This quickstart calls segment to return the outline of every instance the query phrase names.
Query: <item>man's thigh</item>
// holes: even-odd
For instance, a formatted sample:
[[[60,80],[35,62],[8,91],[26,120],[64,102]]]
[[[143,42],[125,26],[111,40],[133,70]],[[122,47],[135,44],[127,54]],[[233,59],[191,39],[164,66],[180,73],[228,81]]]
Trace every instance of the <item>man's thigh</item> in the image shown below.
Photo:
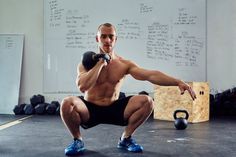
[[[82,123],[88,121],[89,119],[90,114],[89,113],[88,109],[86,105],[82,100],[81,97],[75,96],[71,96],[69,99],[71,100],[73,108],[73,110],[77,112],[80,116]]]
[[[124,118],[127,119],[135,112],[138,110],[142,107],[143,107],[144,103],[147,103],[145,102],[149,101],[150,97],[146,95],[136,95],[131,98],[130,99],[125,109],[124,114]]]

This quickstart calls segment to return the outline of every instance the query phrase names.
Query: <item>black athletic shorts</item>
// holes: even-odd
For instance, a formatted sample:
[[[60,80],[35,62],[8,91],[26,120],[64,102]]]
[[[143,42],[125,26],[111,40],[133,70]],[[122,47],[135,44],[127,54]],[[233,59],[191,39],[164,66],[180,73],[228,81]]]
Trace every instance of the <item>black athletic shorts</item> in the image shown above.
[[[124,120],[124,111],[127,105],[129,100],[132,96],[124,97],[126,98],[121,98],[112,103],[110,106],[99,106],[88,101],[84,100],[83,96],[79,96],[80,99],[84,102],[88,109],[90,116],[89,120],[86,122],[81,124],[81,128],[82,126],[85,130],[86,129],[90,128],[99,124],[112,124],[116,125],[125,126],[128,124],[128,120]]]

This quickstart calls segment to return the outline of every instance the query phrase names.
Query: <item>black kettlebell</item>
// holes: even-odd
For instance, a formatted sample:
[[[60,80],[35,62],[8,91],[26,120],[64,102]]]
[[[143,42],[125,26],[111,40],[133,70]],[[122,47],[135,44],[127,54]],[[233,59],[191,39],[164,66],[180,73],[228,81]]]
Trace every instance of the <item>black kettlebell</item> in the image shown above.
[[[96,56],[96,53],[91,51],[88,51],[84,53],[82,57],[82,63],[86,70],[89,70],[93,68],[96,64],[98,60],[94,60],[93,57],[95,54]]]
[[[107,54],[95,54],[97,53],[90,51],[88,51],[84,53],[82,57],[82,63],[86,70],[89,70],[93,68],[99,60],[101,58],[103,58],[108,64],[110,61],[111,57]]]
[[[183,130],[187,128],[188,123],[187,119],[188,121],[189,116],[188,112],[185,110],[177,110],[173,113],[175,114],[173,115],[175,120],[174,124],[176,129],[179,130]],[[179,113],[185,113],[185,117],[184,118],[182,117],[178,117],[177,119],[177,114]]]

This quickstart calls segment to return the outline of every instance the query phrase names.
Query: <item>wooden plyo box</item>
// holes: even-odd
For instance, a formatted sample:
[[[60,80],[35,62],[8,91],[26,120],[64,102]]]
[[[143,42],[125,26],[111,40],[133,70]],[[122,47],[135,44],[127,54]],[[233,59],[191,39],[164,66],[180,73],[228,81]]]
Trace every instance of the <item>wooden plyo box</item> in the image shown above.
[[[192,99],[190,95],[187,90],[182,96],[178,87],[179,86],[157,86],[157,84],[154,88],[154,119],[165,120],[174,121],[174,119],[173,114],[175,110],[180,109],[186,110],[189,114],[188,122],[193,123],[208,121],[209,119],[209,86],[207,82],[191,82],[189,83],[188,83],[195,92],[197,97],[194,101]],[[179,113],[178,112],[177,117],[181,116],[181,114],[183,113]],[[182,116],[185,117],[184,114]]]

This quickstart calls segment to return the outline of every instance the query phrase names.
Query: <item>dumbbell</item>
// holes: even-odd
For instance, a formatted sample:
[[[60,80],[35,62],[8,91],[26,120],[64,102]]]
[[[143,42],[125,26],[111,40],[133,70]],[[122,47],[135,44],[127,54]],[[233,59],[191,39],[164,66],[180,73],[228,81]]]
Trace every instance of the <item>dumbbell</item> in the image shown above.
[[[39,95],[34,95],[30,98],[30,102],[34,107],[40,103],[44,103],[45,101],[45,99],[43,95],[37,94]]]
[[[52,101],[51,103],[47,105],[46,109],[46,113],[51,115],[56,114],[57,110],[57,109],[60,105],[58,101]]]
[[[46,113],[46,107],[50,104],[46,103],[40,103],[36,105],[34,109],[35,109],[35,113],[41,115]]]
[[[56,113],[54,114],[59,115],[60,115],[60,103],[57,101],[55,102],[57,107],[56,109]]]
[[[141,91],[137,94],[142,95],[149,95],[149,93],[145,91]]]
[[[82,57],[82,63],[86,70],[89,70],[93,68],[99,60],[101,58],[103,58],[108,64],[110,61],[111,57],[107,54],[99,53],[101,54],[95,54],[97,53],[90,51],[88,51],[84,53]]]
[[[16,106],[14,107],[13,111],[15,114],[16,115],[20,115],[24,114],[24,108],[26,104],[23,103],[23,104],[14,105]]]
[[[56,110],[56,115],[60,115],[60,105],[59,105]]]
[[[24,107],[24,112],[26,115],[30,115],[34,114],[34,108],[32,104],[26,104]]]
[[[119,95],[119,99],[125,98],[126,96],[124,92],[120,92]]]

